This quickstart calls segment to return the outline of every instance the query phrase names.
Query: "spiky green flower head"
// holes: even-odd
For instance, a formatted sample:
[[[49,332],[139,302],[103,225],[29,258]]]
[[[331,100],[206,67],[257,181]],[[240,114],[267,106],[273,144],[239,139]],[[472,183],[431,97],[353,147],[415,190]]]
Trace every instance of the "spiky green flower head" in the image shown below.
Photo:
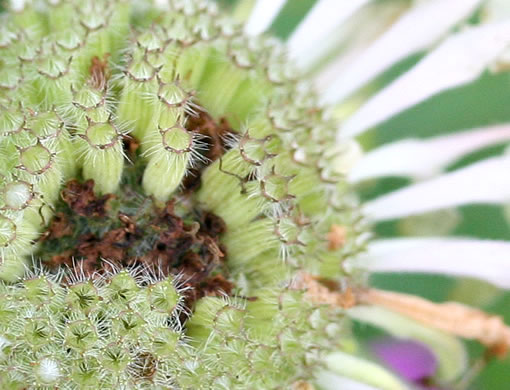
[[[333,144],[337,127],[326,110],[317,105],[314,92],[292,69],[278,43],[265,38],[248,38],[208,0],[171,0],[163,12],[148,1],[49,1],[15,2],[0,20],[0,230],[2,293],[0,320],[1,333],[0,382],[3,389],[42,388],[77,389],[278,389],[299,388],[312,379],[325,354],[350,342],[349,329],[342,310],[315,304],[292,282],[302,272],[330,281],[356,286],[364,276],[346,272],[341,263],[363,249],[367,238],[364,223],[342,171],[343,158],[352,146]],[[54,271],[48,273],[32,271],[28,261],[32,258]]]

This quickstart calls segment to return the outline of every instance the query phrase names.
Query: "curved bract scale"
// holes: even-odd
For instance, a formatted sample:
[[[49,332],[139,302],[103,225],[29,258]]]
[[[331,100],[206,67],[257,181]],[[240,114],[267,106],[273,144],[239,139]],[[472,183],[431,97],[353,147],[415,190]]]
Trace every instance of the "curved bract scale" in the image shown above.
[[[324,355],[341,347],[350,330],[343,311],[306,300],[304,291],[292,284],[297,273],[306,272],[333,283],[363,284],[364,273],[344,271],[342,261],[364,250],[367,240],[366,225],[344,173],[334,163],[351,154],[352,143],[333,144],[338,126],[290,64],[281,45],[269,38],[244,36],[242,27],[229,20],[209,1],[170,1],[162,11],[149,1],[24,1],[0,18],[0,248],[1,299],[0,382],[2,388],[121,389],[293,389],[313,377]],[[29,258],[59,272],[47,273],[30,272]]]

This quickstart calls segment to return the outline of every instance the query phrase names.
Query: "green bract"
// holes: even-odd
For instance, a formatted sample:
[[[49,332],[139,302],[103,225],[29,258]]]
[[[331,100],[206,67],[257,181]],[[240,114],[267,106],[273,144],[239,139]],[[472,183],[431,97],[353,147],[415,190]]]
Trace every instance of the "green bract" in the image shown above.
[[[338,347],[349,337],[342,311],[306,301],[303,291],[292,289],[292,279],[301,271],[336,281],[346,278],[357,284],[363,276],[347,274],[341,261],[363,250],[366,240],[364,222],[338,164],[339,154],[349,149],[333,145],[337,126],[324,109],[318,106],[313,91],[291,69],[279,44],[263,37],[248,38],[210,2],[198,0],[171,0],[164,12],[146,1],[46,1],[32,2],[0,16],[0,206],[1,286],[0,388],[5,389],[40,388],[79,389],[286,389],[312,379],[323,355]],[[186,289],[179,288],[179,276],[153,276],[136,268],[68,278],[66,283],[52,275],[36,273],[19,282],[32,255],[41,256],[41,234],[46,232],[67,182],[93,180],[96,196],[111,194],[121,201],[128,185],[122,175],[134,164],[142,168],[136,181],[137,197],[150,198],[159,208],[169,201],[188,210],[198,209],[213,213],[226,223],[226,231],[221,235],[228,281],[235,286],[230,296],[202,296],[189,308],[185,303]],[[210,161],[211,137],[190,129],[189,121],[206,111],[215,122],[226,121],[234,131],[222,136],[222,151]],[[192,174],[200,176],[200,184],[190,195],[182,182]],[[129,158],[125,142],[135,140],[138,148]]]

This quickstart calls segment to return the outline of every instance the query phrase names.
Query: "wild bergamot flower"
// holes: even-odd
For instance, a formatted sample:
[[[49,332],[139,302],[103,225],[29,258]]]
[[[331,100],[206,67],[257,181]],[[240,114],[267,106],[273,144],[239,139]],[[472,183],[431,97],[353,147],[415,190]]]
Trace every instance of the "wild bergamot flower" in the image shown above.
[[[499,262],[508,252],[508,243],[424,240],[371,243],[366,215],[373,220],[400,217],[472,201],[501,201],[508,193],[491,180],[509,159],[495,158],[359,206],[351,182],[387,174],[424,175],[476,147],[510,138],[508,129],[493,129],[450,140],[416,141],[375,151],[355,165],[361,151],[352,137],[440,90],[470,81],[502,55],[510,40],[510,27],[507,22],[488,23],[455,33],[411,70],[339,124],[337,107],[322,104],[340,102],[391,64],[438,41],[449,30],[473,14],[482,1],[422,1],[400,18],[320,98],[302,74],[330,49],[317,32],[328,34],[370,1],[351,1],[333,18],[330,1],[319,1],[292,37],[288,48],[297,65],[288,62],[286,49],[275,39],[258,36],[282,6],[283,1],[257,2],[245,29],[207,0],[173,0],[156,4],[146,1],[50,1],[12,2],[10,11],[1,16],[0,51],[0,242],[1,246],[0,361],[2,388],[114,389],[313,389],[338,387],[342,376],[392,390],[407,388],[403,382],[379,366],[357,355],[357,341],[350,331],[350,317],[376,325],[400,337],[413,337],[429,344],[439,358],[438,381],[453,381],[464,369],[464,354],[458,340],[443,331],[478,340],[502,354],[510,343],[509,331],[499,319],[456,304],[436,305],[417,298],[367,288],[367,270],[425,271],[470,274],[508,288],[508,278],[487,267],[482,271],[472,265],[475,255],[493,253],[490,261]],[[470,191],[455,197],[433,195],[438,186],[464,186],[474,176],[486,182],[487,191]],[[409,149],[421,164],[384,165],[385,155]],[[418,22],[434,32],[413,34],[392,52],[383,51]],[[467,251],[465,268],[440,265],[457,250]],[[375,28],[380,33],[403,8],[395,7]],[[412,259],[425,246],[431,259]],[[239,5],[238,18],[252,3],[246,2]],[[427,158],[430,149],[441,153],[436,160]],[[458,62],[444,61],[449,52]]]

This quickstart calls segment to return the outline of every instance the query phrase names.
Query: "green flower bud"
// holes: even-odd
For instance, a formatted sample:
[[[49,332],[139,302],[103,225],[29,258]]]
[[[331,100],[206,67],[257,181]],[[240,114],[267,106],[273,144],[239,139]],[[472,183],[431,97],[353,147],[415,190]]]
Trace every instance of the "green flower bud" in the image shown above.
[[[82,163],[83,175],[85,179],[93,179],[96,185],[96,190],[100,193],[110,193],[116,191],[119,185],[122,173],[124,162],[124,158],[121,141],[122,137],[122,133],[111,121],[105,122],[94,122],[87,116],[88,125],[85,131],[78,136],[81,138],[79,149],[82,154]],[[108,169],[103,170],[98,167],[108,167]]]
[[[159,132],[145,137],[147,144],[154,144],[148,148],[146,154],[149,161],[143,177],[143,186],[147,194],[153,195],[157,199],[164,201],[168,199],[171,193],[173,193],[181,183],[185,175],[192,156],[193,150],[197,148],[193,135],[183,128],[178,125],[164,129],[159,128]]]
[[[304,272],[334,283],[362,284],[364,277],[344,270],[343,261],[364,250],[368,237],[365,224],[343,172],[332,167],[341,159],[332,144],[338,126],[318,103],[314,91],[290,68],[280,44],[270,39],[244,37],[241,27],[223,16],[214,4],[204,0],[170,0],[166,11],[159,10],[150,0],[32,1],[0,17],[0,107],[0,307],[0,383],[2,388],[123,389],[293,389],[313,380],[326,355],[352,340],[345,311],[313,301],[295,279]]]

